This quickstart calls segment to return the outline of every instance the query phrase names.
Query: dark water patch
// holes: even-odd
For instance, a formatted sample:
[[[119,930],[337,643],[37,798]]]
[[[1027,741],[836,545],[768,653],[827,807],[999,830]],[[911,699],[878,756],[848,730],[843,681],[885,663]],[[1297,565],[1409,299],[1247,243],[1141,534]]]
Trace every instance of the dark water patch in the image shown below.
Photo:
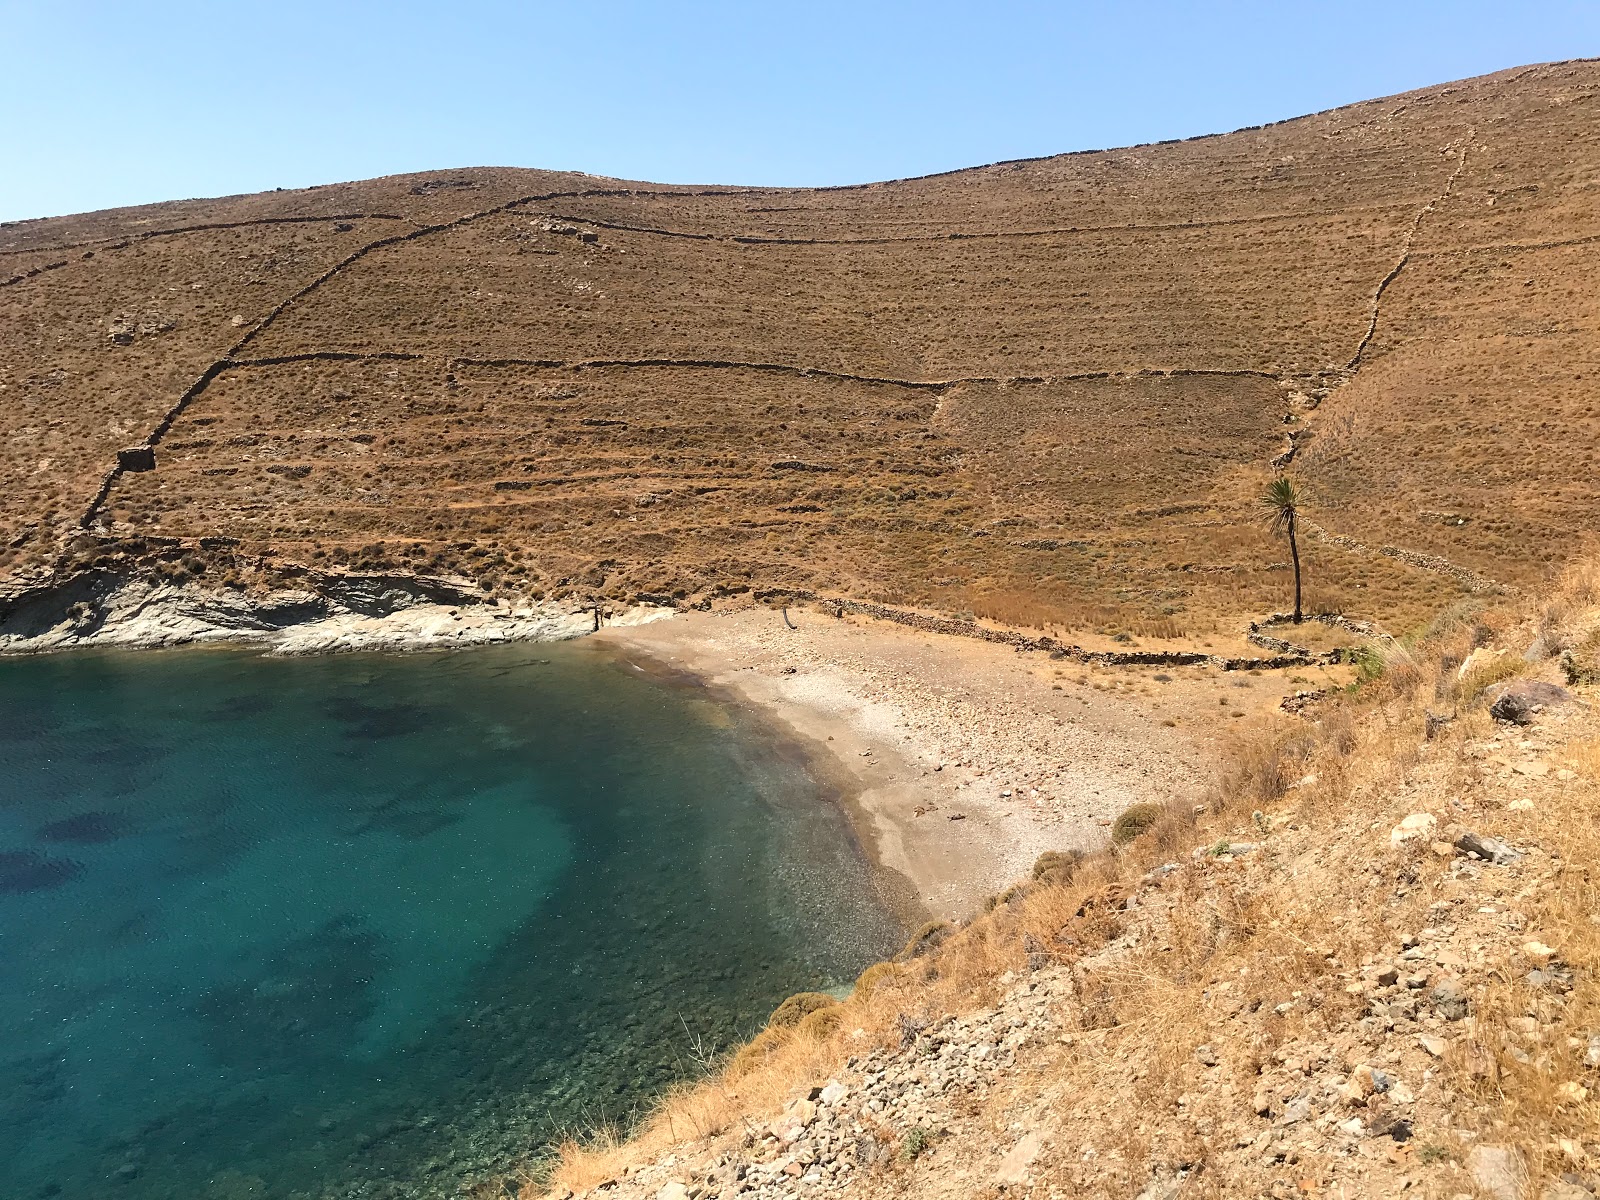
[[[336,1060],[358,1039],[361,1024],[372,1016],[375,1004],[372,992],[375,980],[386,965],[379,935],[363,928],[358,918],[333,918],[317,931],[276,948],[260,967],[245,966],[225,983],[206,991],[195,1011],[203,1026],[203,1039],[214,1060],[225,1067],[269,1068],[286,1060],[322,1057]]]
[[[0,742],[0,837],[24,882],[71,844],[71,885],[0,892],[0,1197],[67,1194],[329,1200],[456,1197],[522,1165],[551,1137],[601,1119],[628,1121],[664,1086],[693,1071],[688,1039],[726,1046],[749,1034],[786,994],[844,982],[900,941],[839,811],[784,742],[693,690],[663,686],[591,646],[492,649],[418,658],[265,659],[230,651],[0,661],[0,710],[46,713],[29,740]]]
[[[461,819],[462,815],[445,810],[414,807],[388,806],[374,812],[355,826],[354,832],[361,834],[374,834],[387,833],[414,840],[426,838],[438,833]]]
[[[15,705],[0,708],[0,742],[16,743],[25,746],[38,744],[54,727],[51,717],[37,706],[27,705]]]
[[[272,709],[272,700],[265,695],[251,694],[229,697],[216,704],[212,711],[212,716],[219,721],[229,721],[244,720],[261,716]]]
[[[85,747],[77,755],[78,761],[91,766],[121,771],[134,771],[150,765],[162,757],[162,751],[154,747],[136,742],[126,741]]]
[[[78,814],[48,823],[39,829],[38,833],[39,839],[50,842],[90,845],[109,842],[125,835],[132,824],[121,814],[99,811]]]
[[[379,705],[346,697],[334,697],[324,703],[323,710],[328,717],[347,725],[347,736],[358,741],[367,742],[422,733],[430,727],[430,723],[438,724],[438,719],[421,706],[393,705]]]
[[[120,945],[124,943],[147,942],[159,936],[159,926],[153,913],[146,910],[118,920],[108,931],[107,936],[113,945]]]
[[[57,858],[48,858],[36,851],[24,850],[0,851],[0,893],[16,895],[26,893],[45,891],[58,887],[77,876],[82,870],[81,865],[73,861]]]

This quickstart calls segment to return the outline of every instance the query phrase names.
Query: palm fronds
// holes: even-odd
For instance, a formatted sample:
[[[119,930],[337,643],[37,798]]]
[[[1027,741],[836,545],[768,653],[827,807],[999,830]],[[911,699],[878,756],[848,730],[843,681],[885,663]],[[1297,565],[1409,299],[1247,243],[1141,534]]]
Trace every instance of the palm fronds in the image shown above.
[[[1269,484],[1261,498],[1261,503],[1274,532],[1282,532],[1296,516],[1302,500],[1299,490],[1289,477],[1280,474]]]

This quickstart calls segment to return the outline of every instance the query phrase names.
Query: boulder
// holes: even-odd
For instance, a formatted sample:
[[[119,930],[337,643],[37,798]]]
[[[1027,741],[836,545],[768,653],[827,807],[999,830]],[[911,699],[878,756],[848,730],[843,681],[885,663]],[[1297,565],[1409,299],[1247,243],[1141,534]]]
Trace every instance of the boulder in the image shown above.
[[[1391,830],[1390,841],[1392,846],[1399,846],[1407,842],[1421,838],[1430,838],[1437,824],[1437,818],[1429,813],[1414,813],[1405,817]]]
[[[1480,834],[1455,824],[1447,828],[1446,835],[1454,847],[1461,852],[1478,858],[1495,865],[1507,865],[1522,857],[1522,853],[1499,839]]]
[[[1444,980],[1432,989],[1430,997],[1435,1009],[1442,1018],[1451,1021],[1463,1020],[1468,1015],[1470,1007],[1467,996],[1458,983],[1452,980]]]
[[[1513,1148],[1481,1144],[1473,1148],[1467,1156],[1466,1166],[1484,1193],[1496,1200],[1520,1200],[1526,1169],[1522,1156]]]
[[[1519,725],[1530,725],[1539,712],[1566,702],[1571,697],[1566,689],[1558,685],[1536,680],[1521,680],[1501,688],[1491,705],[1489,714],[1496,719]]]
[[[1031,1164],[1037,1156],[1042,1145],[1042,1139],[1038,1133],[1029,1133],[1005,1154],[996,1171],[994,1182],[1001,1187],[1014,1187],[1026,1183],[1029,1177]]]
[[[1465,681],[1474,670],[1487,665],[1504,654],[1504,650],[1496,651],[1480,646],[1474,649],[1460,665],[1457,671],[1457,681]]]
[[[156,463],[153,447],[145,444],[121,449],[117,453],[117,464],[124,472],[143,472],[155,469]]]

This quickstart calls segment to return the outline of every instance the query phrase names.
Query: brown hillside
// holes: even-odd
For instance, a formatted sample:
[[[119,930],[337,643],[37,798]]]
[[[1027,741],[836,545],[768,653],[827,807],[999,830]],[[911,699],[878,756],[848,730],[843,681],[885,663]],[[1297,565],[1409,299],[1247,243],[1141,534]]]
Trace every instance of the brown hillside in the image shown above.
[[[464,572],[499,593],[704,596],[744,585],[812,587],[1027,624],[1201,634],[1284,603],[1288,563],[1255,517],[1253,495],[1288,448],[1327,536],[1307,546],[1313,600],[1402,626],[1451,601],[1475,575],[1523,586],[1541,581],[1596,510],[1600,304],[1590,279],[1600,256],[1600,62],[1533,67],[1211,138],[989,166],[922,179],[822,190],[663,187],[533,171],[481,168],[0,226],[0,382],[7,418],[0,571],[102,552],[95,539],[236,537],[247,554]],[[158,467],[108,477],[118,449],[150,441]]]

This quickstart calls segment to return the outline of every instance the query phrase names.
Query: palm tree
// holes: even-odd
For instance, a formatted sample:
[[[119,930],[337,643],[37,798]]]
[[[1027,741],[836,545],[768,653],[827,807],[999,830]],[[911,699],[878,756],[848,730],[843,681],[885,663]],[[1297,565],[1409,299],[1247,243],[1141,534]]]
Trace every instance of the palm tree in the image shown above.
[[[1303,620],[1301,596],[1301,569],[1297,543],[1297,519],[1302,497],[1292,480],[1280,474],[1268,486],[1260,501],[1267,512],[1273,532],[1286,532],[1290,547],[1295,579],[1294,623],[1299,624]]]

